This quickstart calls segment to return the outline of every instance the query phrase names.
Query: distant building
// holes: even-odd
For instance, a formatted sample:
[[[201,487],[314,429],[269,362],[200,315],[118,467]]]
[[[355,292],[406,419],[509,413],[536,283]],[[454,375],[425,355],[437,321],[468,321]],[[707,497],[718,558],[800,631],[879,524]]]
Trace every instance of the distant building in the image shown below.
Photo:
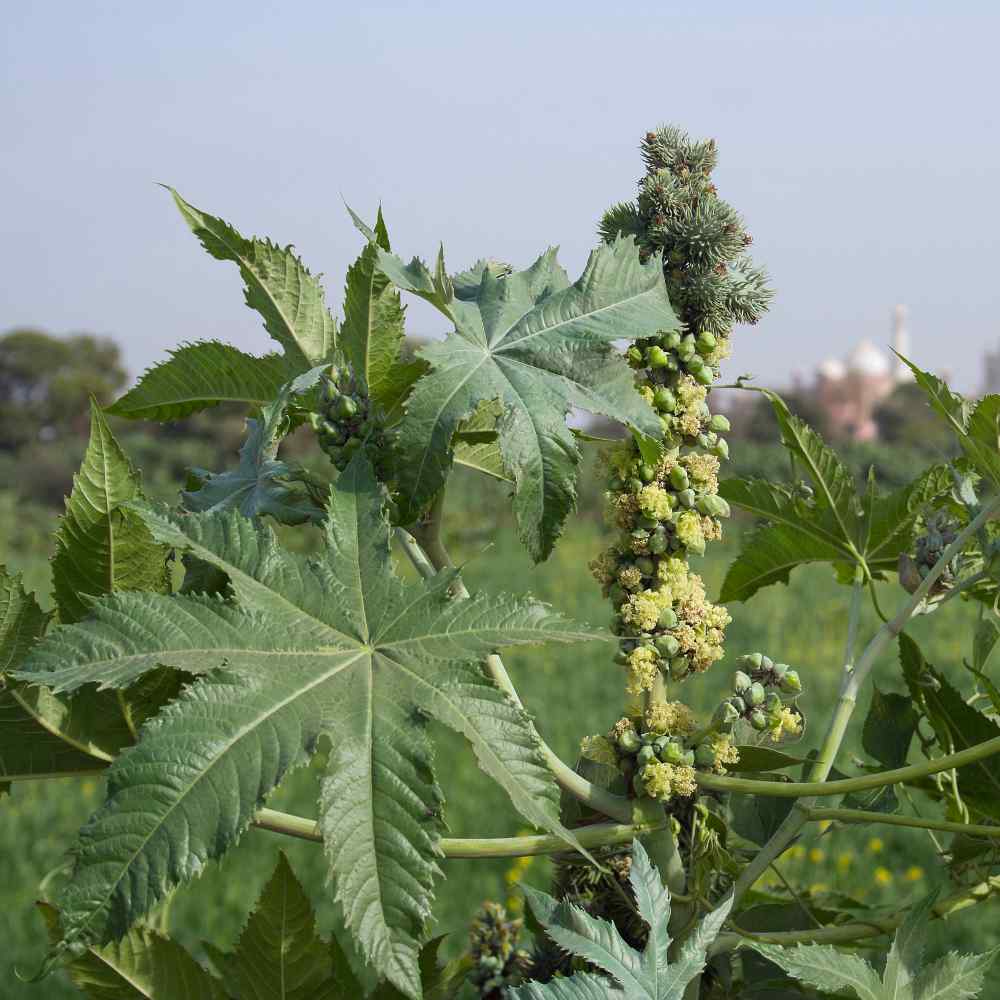
[[[886,353],[867,339],[860,341],[845,359],[827,358],[816,369],[813,391],[816,401],[826,414],[829,429],[834,436],[859,441],[868,441],[877,438],[877,427],[873,419],[876,408],[900,384],[913,379],[909,369],[897,358]],[[910,356],[910,338],[906,326],[907,311],[905,306],[897,305],[893,311],[892,346],[899,355]],[[998,352],[998,377],[1000,377],[1000,352]]]
[[[983,382],[980,395],[995,394],[1000,393],[1000,346],[995,350],[985,352],[983,359]]]

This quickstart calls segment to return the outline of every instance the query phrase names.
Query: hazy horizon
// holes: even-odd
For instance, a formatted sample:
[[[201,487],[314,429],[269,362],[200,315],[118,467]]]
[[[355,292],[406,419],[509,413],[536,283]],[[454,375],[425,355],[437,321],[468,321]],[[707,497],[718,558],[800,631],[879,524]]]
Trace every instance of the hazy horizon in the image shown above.
[[[1000,342],[1000,293],[991,269],[1000,252],[1000,205],[992,188],[1000,163],[992,71],[1000,8],[980,3],[942,8],[925,3],[841,4],[833,15],[778,2],[748,10],[728,1],[696,14],[662,4],[634,3],[623,17],[594,2],[492,7],[445,2],[432,9],[376,2],[351,10],[313,2],[278,8],[183,0],[172,5],[52,2],[9,10],[2,39],[4,88],[0,100],[9,153],[0,166],[8,237],[1,253],[0,330],[31,325],[59,334],[86,331],[115,337],[135,374],[180,342],[214,337],[260,353],[272,346],[255,315],[243,306],[237,270],[205,255],[155,182],[171,182],[193,203],[252,233],[294,243],[311,269],[324,272],[329,303],[339,313],[344,271],[360,247],[341,198],[368,218],[382,202],[396,250],[430,257],[442,239],[452,271],[486,255],[525,265],[553,242],[574,279],[595,242],[595,223],[608,203],[631,198],[642,167],[637,148],[641,134],[663,121],[718,139],[720,192],[741,211],[754,238],[753,257],[770,270],[778,298],[758,327],[739,330],[727,376],[749,371],[768,384],[785,385],[796,371],[806,378],[824,357],[844,357],[863,337],[887,345],[893,305],[906,303],[915,361],[953,374],[959,389],[977,389],[982,353]],[[427,336],[446,329],[433,312],[416,303],[410,307],[410,333]]]

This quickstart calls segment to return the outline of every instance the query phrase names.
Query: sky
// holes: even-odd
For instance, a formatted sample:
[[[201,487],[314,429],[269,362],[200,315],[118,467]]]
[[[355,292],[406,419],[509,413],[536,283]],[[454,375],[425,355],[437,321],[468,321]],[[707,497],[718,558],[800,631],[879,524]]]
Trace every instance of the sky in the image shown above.
[[[63,334],[85,330],[115,337],[135,375],[180,342],[217,338],[261,354],[271,348],[258,318],[243,306],[237,270],[204,254],[157,182],[170,183],[194,204],[250,232],[294,245],[312,270],[324,273],[329,302],[339,312],[345,269],[361,248],[343,202],[370,219],[381,202],[396,251],[430,257],[442,240],[452,271],[486,255],[525,266],[552,243],[573,278],[582,270],[604,207],[635,195],[641,135],[663,122],[718,140],[718,191],[742,213],[778,295],[758,326],[738,329],[728,375],[748,372],[779,388],[829,356],[843,357],[863,336],[887,345],[893,304],[909,305],[913,358],[924,367],[951,373],[959,390],[978,389],[983,351],[1000,343],[1000,143],[996,75],[1000,6],[994,3],[675,3],[506,0],[502,3],[176,0],[170,3],[39,0],[7,5],[0,30],[0,219],[0,330],[27,325]],[[419,301],[408,310],[411,334],[444,333],[444,320]]]

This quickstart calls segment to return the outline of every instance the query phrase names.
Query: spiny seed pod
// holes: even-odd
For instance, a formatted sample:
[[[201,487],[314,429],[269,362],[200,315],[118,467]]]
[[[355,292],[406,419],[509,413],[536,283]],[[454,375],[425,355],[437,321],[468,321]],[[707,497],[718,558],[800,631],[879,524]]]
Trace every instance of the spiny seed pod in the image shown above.
[[[787,694],[799,694],[802,690],[802,684],[798,673],[794,670],[787,670],[780,682],[780,689]]]
[[[657,638],[654,643],[655,647],[662,657],[671,660],[675,657],[680,648],[680,644],[676,637],[668,634]]]
[[[660,387],[654,393],[653,403],[656,408],[663,412],[674,412],[677,405],[676,397],[671,390],[665,387]]]
[[[640,748],[641,744],[639,736],[634,729],[625,729],[619,736],[617,741],[620,750],[624,753],[630,755],[636,753]]]
[[[730,431],[731,427],[729,419],[724,414],[713,414],[709,421],[709,428],[713,431],[719,433],[724,433]]]
[[[746,691],[750,689],[753,682],[749,675],[742,671],[738,671],[734,674],[732,687],[735,694],[741,695]]]
[[[716,375],[710,366],[705,365],[692,373],[693,376],[698,383],[707,387],[711,385]],[[724,456],[714,452],[720,457],[728,458],[728,447],[726,447]],[[723,444],[726,442],[720,442]]]
[[[698,334],[696,345],[699,352],[705,355],[711,354],[717,348],[717,338],[709,331],[703,331]]]
[[[647,354],[647,362],[650,368],[656,369],[666,367],[668,363],[668,355],[658,346],[651,347]]]

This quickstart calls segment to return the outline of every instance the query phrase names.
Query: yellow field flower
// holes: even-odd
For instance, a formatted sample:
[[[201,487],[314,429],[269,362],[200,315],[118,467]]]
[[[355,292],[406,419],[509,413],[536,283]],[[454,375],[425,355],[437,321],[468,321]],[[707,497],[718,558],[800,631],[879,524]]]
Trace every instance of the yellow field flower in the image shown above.
[[[924,878],[924,871],[920,866],[914,865],[908,868],[904,874],[904,878],[908,881],[918,881]]]
[[[810,849],[808,855],[809,861],[814,864],[822,863],[826,857],[825,851],[819,848],[813,847],[815,848]]]
[[[851,868],[854,858],[854,853],[850,851],[846,851],[839,854],[836,862],[838,870],[843,873],[847,872]]]
[[[893,883],[893,873],[883,866],[878,866],[873,873],[876,883],[883,886],[887,886]]]
[[[868,852],[875,854],[880,853],[883,849],[884,843],[880,837],[872,837],[868,843]]]

